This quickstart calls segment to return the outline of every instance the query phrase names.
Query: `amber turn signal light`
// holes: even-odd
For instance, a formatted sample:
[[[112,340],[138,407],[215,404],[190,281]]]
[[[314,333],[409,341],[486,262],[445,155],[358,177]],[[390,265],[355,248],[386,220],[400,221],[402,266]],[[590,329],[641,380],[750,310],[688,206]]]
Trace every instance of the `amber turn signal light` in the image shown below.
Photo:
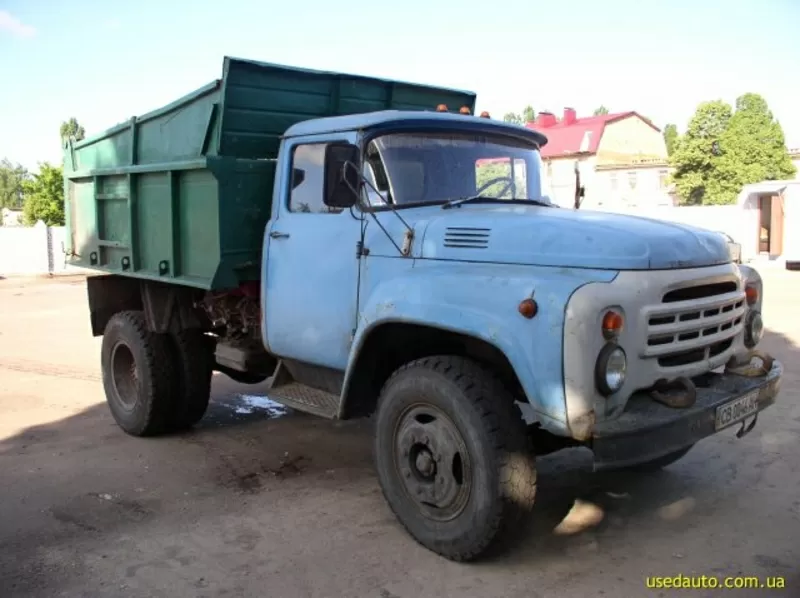
[[[617,336],[622,329],[624,322],[622,315],[614,311],[607,311],[603,317],[602,324],[602,328],[603,336],[608,339]]]
[[[538,306],[536,302],[532,298],[527,298],[520,302],[518,309],[520,314],[524,317],[528,319],[532,319],[537,314],[538,310]]]
[[[758,289],[754,286],[745,286],[745,294],[746,300],[748,305],[754,305],[758,300],[759,296]]]

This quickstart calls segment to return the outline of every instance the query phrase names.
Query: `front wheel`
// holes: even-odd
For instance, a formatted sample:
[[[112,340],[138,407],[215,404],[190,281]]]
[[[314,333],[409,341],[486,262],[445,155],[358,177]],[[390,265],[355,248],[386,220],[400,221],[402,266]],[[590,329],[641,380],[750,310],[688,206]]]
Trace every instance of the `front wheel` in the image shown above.
[[[535,460],[527,439],[524,422],[511,396],[491,372],[471,360],[453,356],[428,357],[409,363],[394,373],[382,390],[376,417],[375,460],[382,491],[391,509],[413,538],[428,549],[454,561],[472,560],[504,542],[515,530],[515,525],[534,504],[536,485]]]

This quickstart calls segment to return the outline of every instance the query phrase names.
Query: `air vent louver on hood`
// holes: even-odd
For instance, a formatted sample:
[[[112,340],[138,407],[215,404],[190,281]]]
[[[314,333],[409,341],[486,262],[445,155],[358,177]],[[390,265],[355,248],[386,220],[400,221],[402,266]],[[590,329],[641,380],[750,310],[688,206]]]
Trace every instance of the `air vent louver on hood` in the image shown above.
[[[444,246],[454,248],[468,248],[483,249],[488,248],[489,240],[491,229],[487,228],[467,227],[448,227],[445,232],[444,241]]]

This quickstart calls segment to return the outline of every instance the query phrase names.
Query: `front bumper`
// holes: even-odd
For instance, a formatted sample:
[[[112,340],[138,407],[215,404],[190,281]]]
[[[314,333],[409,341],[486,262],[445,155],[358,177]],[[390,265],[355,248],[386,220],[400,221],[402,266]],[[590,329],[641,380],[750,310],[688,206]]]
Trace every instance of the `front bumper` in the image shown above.
[[[709,375],[705,384],[697,386],[696,402],[691,407],[684,409],[671,408],[657,402],[645,393],[634,394],[629,400],[625,411],[616,419],[596,423],[590,447],[594,450],[594,471],[620,468],[644,463],[687,447],[706,437],[754,418],[764,409],[773,404],[780,390],[783,366],[775,359],[769,372],[759,377],[749,377],[727,373]],[[715,429],[717,407],[757,390],[758,411],[743,418],[734,418],[719,430]]]

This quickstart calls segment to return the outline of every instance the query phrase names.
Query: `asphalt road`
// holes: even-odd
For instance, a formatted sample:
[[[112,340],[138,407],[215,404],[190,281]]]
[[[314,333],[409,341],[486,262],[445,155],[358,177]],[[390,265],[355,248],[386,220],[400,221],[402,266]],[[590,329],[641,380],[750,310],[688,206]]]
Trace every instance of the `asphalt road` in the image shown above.
[[[415,544],[398,525],[382,499],[372,467],[369,422],[331,422],[280,410],[264,399],[263,387],[238,385],[221,375],[215,379],[212,407],[199,428],[185,435],[148,440],[129,438],[115,426],[104,402],[99,375],[99,340],[90,336],[82,279],[0,280],[0,597],[114,596],[193,597],[336,597],[421,598],[431,596],[557,598],[669,596],[677,590],[647,590],[646,577],[685,575],[782,577],[787,589],[734,590],[736,596],[800,596],[800,407],[798,387],[800,372],[800,274],[765,269],[768,336],[762,346],[784,362],[787,370],[779,403],[763,414],[753,433],[738,441],[731,429],[696,446],[684,459],[659,474],[635,477],[591,474],[589,453],[574,450],[541,458],[538,503],[525,540],[514,550],[488,562],[463,566],[443,560]],[[720,590],[683,590],[690,596],[720,595]]]

